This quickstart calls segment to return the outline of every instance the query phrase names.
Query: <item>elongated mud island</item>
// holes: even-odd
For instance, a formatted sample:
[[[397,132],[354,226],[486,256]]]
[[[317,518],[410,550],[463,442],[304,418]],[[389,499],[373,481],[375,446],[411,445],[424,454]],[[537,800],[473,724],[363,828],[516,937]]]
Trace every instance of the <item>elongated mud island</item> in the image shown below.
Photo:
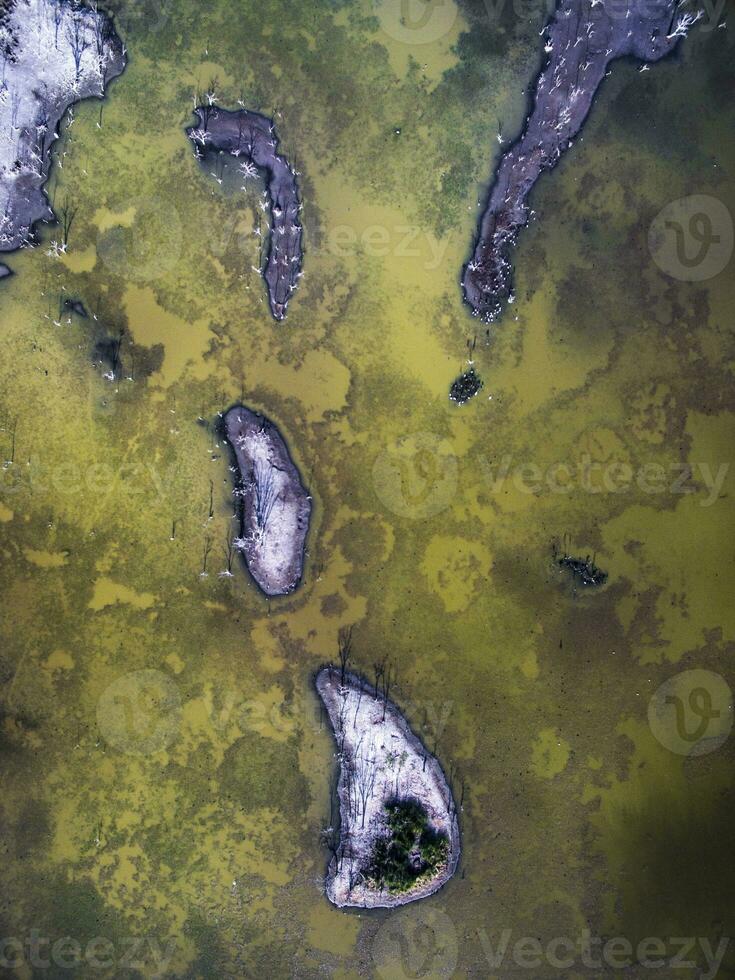
[[[528,223],[529,210],[526,199],[541,173],[554,167],[581,129],[610,62],[625,55],[641,59],[646,65],[667,56],[701,14],[678,11],[677,0],[562,0],[544,31],[547,60],[536,81],[533,105],[521,136],[500,159],[480,226],[473,254],[463,271],[462,289],[473,314],[488,322],[498,319],[505,303],[513,301],[511,255],[519,230]]]
[[[278,140],[272,120],[258,113],[243,109],[234,111],[226,110],[212,104],[195,108],[198,124],[186,130],[200,158],[209,150],[226,152],[237,158],[242,158],[240,169],[245,179],[262,170],[266,178],[267,198],[271,215],[271,224],[267,258],[263,274],[267,286],[271,312],[276,321],[285,318],[288,303],[302,274],[302,229],[299,219],[301,206],[296,175],[284,156],[277,152]]]
[[[242,406],[235,406],[225,415],[225,432],[236,459],[238,478],[235,492],[240,504],[240,536],[236,543],[252,576],[262,591],[269,596],[284,595],[294,590],[300,582],[303,570],[305,544],[311,517],[311,498],[302,483],[299,472],[277,427],[267,418]]]
[[[103,98],[108,82],[123,71],[126,61],[123,47],[109,18],[95,9],[65,0],[6,0],[0,7],[0,56],[3,61],[3,79],[0,88],[0,252],[12,251],[28,244],[34,222],[54,220],[54,214],[43,191],[50,170],[50,150],[58,135],[58,127],[63,114],[76,102],[91,97]]]
[[[328,713],[336,742],[340,770],[337,788],[340,817],[339,834],[333,845],[326,880],[326,895],[337,907],[394,907],[429,896],[442,887],[455,872],[460,854],[460,840],[455,801],[440,764],[425,748],[385,692],[351,672],[329,665],[318,672],[315,685]]]

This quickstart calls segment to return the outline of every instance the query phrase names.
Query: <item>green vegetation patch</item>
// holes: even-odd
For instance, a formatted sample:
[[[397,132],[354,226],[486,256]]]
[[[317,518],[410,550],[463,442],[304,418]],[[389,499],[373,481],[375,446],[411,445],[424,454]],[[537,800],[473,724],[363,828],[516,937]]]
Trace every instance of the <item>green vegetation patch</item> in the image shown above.
[[[386,803],[388,833],[376,839],[366,876],[371,883],[392,893],[400,893],[411,889],[421,878],[431,878],[446,861],[448,852],[448,839],[446,834],[435,831],[429,825],[427,812],[419,802],[411,800],[397,800]]]

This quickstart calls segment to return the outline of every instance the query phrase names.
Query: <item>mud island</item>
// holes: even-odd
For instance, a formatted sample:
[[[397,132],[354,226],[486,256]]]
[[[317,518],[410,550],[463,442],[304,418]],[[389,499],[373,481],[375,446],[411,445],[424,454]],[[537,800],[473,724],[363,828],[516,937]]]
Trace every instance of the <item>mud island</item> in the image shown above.
[[[194,109],[199,124],[186,130],[200,159],[209,150],[226,152],[237,158],[243,158],[239,168],[244,178],[252,177],[262,170],[266,178],[266,201],[271,213],[271,226],[266,264],[262,274],[267,284],[271,313],[276,320],[285,318],[288,303],[302,274],[302,228],[298,217],[301,209],[296,176],[285,157],[277,152],[278,142],[273,122],[261,114],[244,109],[232,111],[223,109],[215,105],[205,105]]]
[[[462,289],[473,314],[488,322],[498,318],[505,302],[513,302],[511,254],[519,231],[529,219],[527,197],[542,172],[553,168],[581,129],[610,62],[625,55],[644,60],[643,70],[669,53],[701,14],[678,12],[677,0],[562,0],[544,30],[546,61],[536,81],[533,105],[520,138],[501,156],[480,225],[473,255],[463,271]]]
[[[240,535],[236,543],[254,580],[267,596],[284,595],[294,590],[302,577],[305,544],[311,513],[311,498],[302,483],[299,472],[278,429],[270,420],[242,406],[235,406],[225,415],[225,434],[234,452],[238,473],[238,479],[235,492],[240,504]]]
[[[339,907],[395,907],[431,895],[444,885],[456,869],[461,851],[455,802],[439,762],[427,751],[383,689],[342,668],[327,666],[317,673],[316,688],[326,708],[335,737],[340,768],[337,787],[340,822],[327,872],[326,893],[331,902]]]
[[[43,190],[50,168],[50,150],[58,135],[58,127],[63,114],[76,102],[91,97],[103,98],[108,81],[123,72],[126,61],[123,47],[109,19],[97,10],[69,0],[10,0],[0,6],[0,55],[3,61],[3,80],[0,86],[0,251],[9,252],[28,244],[34,222],[55,219]],[[63,241],[58,250],[65,251]]]

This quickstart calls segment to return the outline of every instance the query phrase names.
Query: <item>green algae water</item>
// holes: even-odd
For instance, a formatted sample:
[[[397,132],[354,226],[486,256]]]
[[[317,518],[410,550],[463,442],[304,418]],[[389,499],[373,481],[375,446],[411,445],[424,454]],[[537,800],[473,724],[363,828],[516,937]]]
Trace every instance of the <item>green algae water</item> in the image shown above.
[[[663,208],[694,195],[724,248],[735,207],[731,29],[704,17],[672,56],[641,75],[635,62],[615,62],[577,143],[532,192],[535,215],[515,253],[516,301],[488,331],[464,306],[459,285],[500,143],[519,132],[538,60],[545,5],[350,3],[346,2],[111,2],[130,63],[103,101],[78,104],[56,147],[49,197],[76,203],[67,254],[53,256],[54,227],[41,227],[38,246],[6,257],[15,275],[0,284],[0,479],[3,895],[0,909],[3,975],[22,977],[593,977],[735,977],[734,769],[733,444],[735,425],[732,261],[692,267],[697,240],[662,257],[653,240]],[[336,658],[339,629],[353,627],[353,668],[368,676],[387,657],[396,674],[391,697],[442,764],[461,806],[462,859],[456,875],[438,894],[398,911],[340,911],[323,896],[335,748],[312,682],[318,667]],[[218,414],[240,401],[278,424],[314,500],[303,582],[290,597],[266,600],[237,561],[227,576],[233,516],[231,457],[218,435]],[[272,319],[260,270],[260,183],[226,187],[197,163],[185,134],[198,94],[211,90],[220,105],[272,115],[303,195],[304,277],[281,324]],[[608,579],[587,589],[558,564],[558,555],[590,556]],[[452,404],[447,392],[470,358],[485,387],[466,406]],[[82,300],[90,316],[71,313],[64,300]]]

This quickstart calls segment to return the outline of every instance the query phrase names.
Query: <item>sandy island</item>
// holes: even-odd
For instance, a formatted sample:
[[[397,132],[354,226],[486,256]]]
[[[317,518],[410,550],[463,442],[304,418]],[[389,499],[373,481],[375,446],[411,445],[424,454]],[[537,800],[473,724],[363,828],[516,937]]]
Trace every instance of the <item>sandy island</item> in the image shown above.
[[[55,216],[43,191],[49,172],[51,147],[58,136],[58,125],[66,110],[78,101],[91,97],[103,98],[108,81],[123,72],[126,61],[123,47],[107,16],[82,4],[73,5],[65,0],[11,0],[3,5],[0,14],[0,57],[3,61],[3,80],[0,86],[0,251],[9,252],[28,244],[34,222],[53,220]]]
[[[277,427],[270,420],[242,406],[235,406],[225,415],[225,433],[235,455],[239,477],[235,492],[241,503],[241,531],[237,544],[255,581],[267,596],[284,595],[294,590],[302,577],[305,545],[311,514],[311,498],[302,483],[299,472]]]
[[[439,763],[425,748],[396,707],[374,686],[351,672],[328,666],[319,671],[315,681],[317,690],[327,710],[336,741],[340,770],[337,790],[340,808],[339,845],[329,864],[326,882],[326,893],[331,902],[340,907],[395,907],[433,894],[455,873],[460,854],[460,840],[456,809],[451,790]],[[386,805],[395,800],[417,802],[425,810],[431,831],[446,840],[446,857],[433,874],[419,876],[412,888],[397,893],[373,885],[368,872],[378,839],[387,833]]]
[[[535,83],[533,105],[520,138],[501,156],[480,225],[474,252],[463,272],[462,285],[466,302],[471,306],[473,314],[488,322],[498,318],[505,302],[513,302],[511,253],[519,230],[527,224],[529,213],[526,199],[542,172],[553,168],[581,129],[610,62],[628,55],[652,63],[669,54],[701,14],[679,11],[676,0],[562,0],[544,31],[547,60]]]
[[[277,152],[278,140],[273,122],[261,114],[247,110],[228,111],[212,104],[194,109],[198,124],[185,130],[193,143],[198,156],[202,156],[208,149],[225,152],[242,159],[241,168],[244,177],[253,176],[258,170],[266,174],[267,198],[270,206],[271,222],[267,260],[262,274],[267,284],[271,313],[279,321],[285,317],[288,303],[301,277],[302,253],[302,229],[299,219],[301,207],[296,176],[285,157]]]

